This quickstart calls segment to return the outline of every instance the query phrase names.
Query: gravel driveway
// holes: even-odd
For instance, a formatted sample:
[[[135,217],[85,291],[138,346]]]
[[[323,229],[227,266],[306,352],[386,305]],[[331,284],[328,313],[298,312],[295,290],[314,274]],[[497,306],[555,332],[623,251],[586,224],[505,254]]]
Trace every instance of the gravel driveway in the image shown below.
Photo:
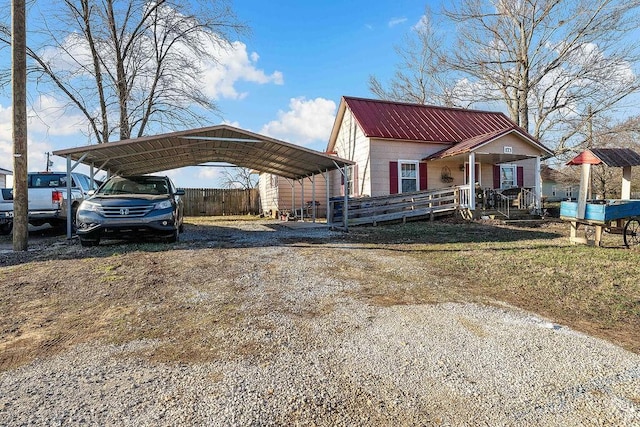
[[[235,354],[222,354],[213,361],[201,363],[162,363],[146,357],[162,344],[162,339],[132,341],[123,345],[88,343],[0,374],[0,425],[112,425],[135,426],[181,425],[242,426],[287,425],[339,426],[420,425],[471,426],[640,426],[640,355],[508,306],[453,303],[376,306],[350,296],[359,283],[335,276],[341,259],[352,262],[363,259],[376,263],[380,269],[420,270],[420,265],[395,265],[397,259],[364,249],[356,255],[350,244],[334,243],[328,247],[303,243],[310,239],[324,239],[337,232],[324,229],[273,227],[248,223],[240,233],[232,228],[220,229],[213,248],[193,250],[213,263],[224,259],[225,268],[238,270],[237,283],[242,283],[239,310],[250,313],[231,329],[211,331],[221,343],[234,343]],[[183,300],[191,306],[215,305],[221,297],[194,283],[184,283]],[[182,250],[208,238],[195,230],[183,235]],[[300,244],[273,244],[300,240]],[[225,242],[234,241],[233,247],[225,248]],[[438,278],[424,278],[435,283]]]

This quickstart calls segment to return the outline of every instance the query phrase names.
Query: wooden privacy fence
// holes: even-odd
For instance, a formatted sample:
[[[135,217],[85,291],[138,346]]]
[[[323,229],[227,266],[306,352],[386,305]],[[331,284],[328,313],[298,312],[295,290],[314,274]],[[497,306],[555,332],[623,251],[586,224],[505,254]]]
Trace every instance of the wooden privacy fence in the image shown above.
[[[259,193],[257,188],[249,189],[203,189],[185,188],[184,204],[185,216],[209,216],[240,215],[257,214],[260,210],[260,206]]]

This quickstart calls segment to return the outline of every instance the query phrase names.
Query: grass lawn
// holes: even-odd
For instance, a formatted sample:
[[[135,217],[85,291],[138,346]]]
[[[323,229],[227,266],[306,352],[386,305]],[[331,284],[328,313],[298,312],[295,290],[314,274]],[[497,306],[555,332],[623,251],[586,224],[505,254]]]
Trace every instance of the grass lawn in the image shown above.
[[[109,242],[95,248],[84,248],[57,235],[41,238],[39,250],[19,253],[0,253],[0,364],[0,371],[13,368],[39,357],[48,357],[79,343],[97,341],[122,343],[140,339],[159,339],[166,343],[157,357],[163,360],[204,362],[225,352],[236,354],[251,351],[251,347],[232,347],[218,339],[247,319],[256,319],[275,309],[287,314],[291,304],[285,291],[275,284],[272,293],[257,301],[246,289],[251,283],[266,280],[287,281],[289,276],[322,277],[336,284],[335,292],[321,306],[309,308],[309,315],[324,316],[349,297],[380,306],[466,301],[486,304],[515,306],[572,328],[610,341],[640,354],[640,249],[624,249],[620,235],[605,235],[603,248],[569,244],[567,223],[547,223],[537,228],[511,227],[498,224],[441,220],[369,227],[352,227],[348,233],[320,233],[312,236],[308,230],[278,234],[281,223],[242,217],[243,230],[228,218],[188,218],[183,236],[177,244]],[[288,258],[304,260],[304,267],[295,263]]]
[[[494,303],[501,301],[537,313],[554,321],[614,342],[636,353],[640,353],[640,250],[624,248],[621,235],[604,235],[604,248],[571,244],[568,239],[569,227],[568,223],[550,223],[538,228],[519,228],[488,224],[470,223],[420,222],[379,227],[351,228],[349,239],[400,251],[416,258],[440,280],[446,277],[449,298]],[[420,286],[416,286],[414,292],[420,294]]]

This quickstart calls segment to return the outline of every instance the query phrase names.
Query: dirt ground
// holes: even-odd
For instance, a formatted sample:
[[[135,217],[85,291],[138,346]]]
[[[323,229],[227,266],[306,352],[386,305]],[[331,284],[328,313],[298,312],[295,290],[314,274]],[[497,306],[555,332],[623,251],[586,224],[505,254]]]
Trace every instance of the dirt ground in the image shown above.
[[[535,229],[473,223],[428,223],[354,228],[348,233],[321,228],[270,221],[230,221],[190,218],[180,241],[172,245],[157,241],[136,242],[104,241],[98,248],[82,248],[76,240],[68,240],[53,230],[32,231],[28,252],[13,253],[10,236],[0,236],[0,372],[40,358],[57,354],[77,344],[96,341],[119,344],[141,339],[159,339],[164,343],[145,356],[154,360],[190,363],[250,354],[265,356],[266,349],[255,342],[219,339],[254,314],[290,310],[285,297],[265,295],[262,303],[252,305],[259,313],[245,311],[243,286],[246,262],[259,263],[262,275],[282,275],[283,264],[269,256],[269,247],[294,247],[308,263],[309,286],[313,286],[314,271],[330,271],[337,279],[359,284],[343,296],[385,306],[461,301],[511,305],[529,310],[563,324],[613,342],[635,352],[640,352],[640,275],[636,251],[624,250],[613,236],[605,249],[568,245],[566,224],[552,224]],[[338,302],[329,299],[296,315],[302,318],[318,316],[333,309]],[[215,295],[215,305],[206,307],[188,301],[198,301],[204,294]],[[210,334],[212,324],[217,328],[216,337]],[[580,276],[589,267],[589,279]]]

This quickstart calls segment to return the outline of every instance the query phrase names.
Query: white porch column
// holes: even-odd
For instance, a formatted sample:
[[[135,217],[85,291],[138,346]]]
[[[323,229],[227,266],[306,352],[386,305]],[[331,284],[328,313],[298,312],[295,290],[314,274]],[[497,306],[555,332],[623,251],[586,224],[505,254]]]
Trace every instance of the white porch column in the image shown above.
[[[537,155],[535,163],[535,175],[534,184],[535,208],[537,212],[542,213],[542,193],[541,170],[541,157]]]
[[[468,181],[470,190],[469,195],[469,207],[472,211],[476,209],[476,203],[475,184],[476,180],[475,173],[475,152],[471,151],[469,155]]]

